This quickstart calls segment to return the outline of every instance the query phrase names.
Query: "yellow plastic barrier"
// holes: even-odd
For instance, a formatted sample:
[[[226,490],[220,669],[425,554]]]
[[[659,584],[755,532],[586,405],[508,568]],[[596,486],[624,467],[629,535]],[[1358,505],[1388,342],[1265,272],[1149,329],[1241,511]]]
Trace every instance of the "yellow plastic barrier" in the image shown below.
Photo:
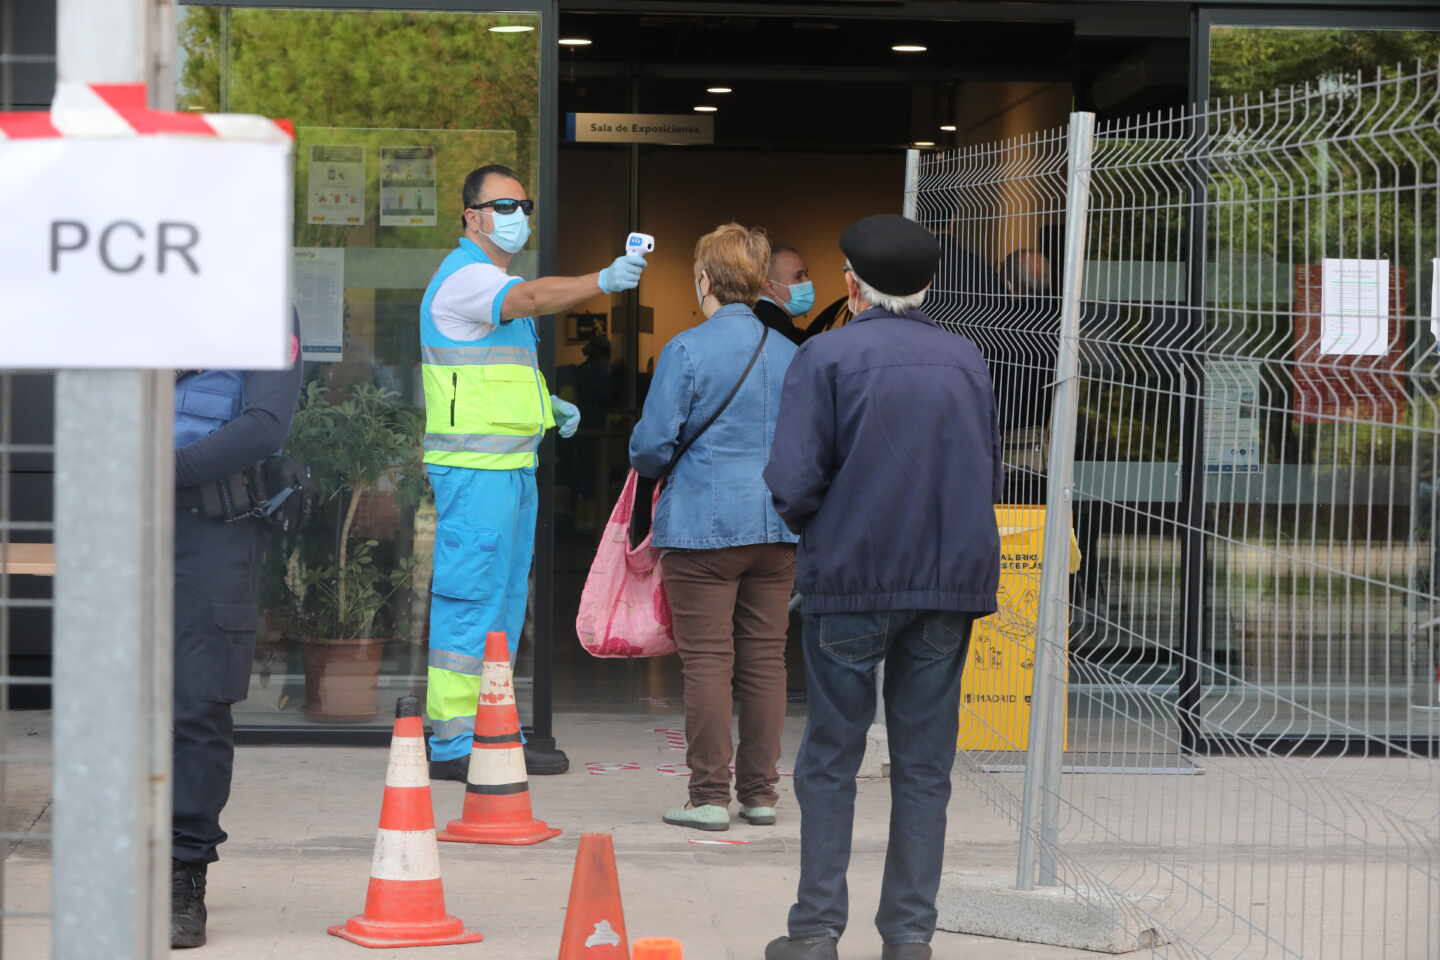
[[[975,624],[963,680],[958,747],[963,750],[1027,750],[1034,671],[1034,648],[1039,599],[1046,509],[1040,506],[996,506],[1001,538],[1001,571],[997,612]],[[1069,569],[1072,574],[1079,570],[1082,556],[1072,531]]]

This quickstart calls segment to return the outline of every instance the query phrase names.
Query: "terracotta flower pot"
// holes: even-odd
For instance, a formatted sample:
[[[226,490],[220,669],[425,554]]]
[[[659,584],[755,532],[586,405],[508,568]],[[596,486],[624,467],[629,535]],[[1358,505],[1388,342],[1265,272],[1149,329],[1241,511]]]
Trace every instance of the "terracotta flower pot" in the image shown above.
[[[378,711],[378,678],[385,639],[376,638],[310,638],[305,641],[305,666],[306,714],[309,719],[325,723],[360,723],[373,720]]]

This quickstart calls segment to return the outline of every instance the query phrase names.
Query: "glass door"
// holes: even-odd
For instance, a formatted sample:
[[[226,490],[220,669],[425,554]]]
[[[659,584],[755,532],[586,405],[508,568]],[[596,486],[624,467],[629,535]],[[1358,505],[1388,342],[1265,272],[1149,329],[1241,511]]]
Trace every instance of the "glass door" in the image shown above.
[[[292,542],[272,544],[261,573],[262,629],[249,698],[236,712],[242,725],[316,736],[327,730],[389,727],[389,704],[402,693],[425,694],[435,508],[420,459],[424,401],[420,375],[418,309],[430,277],[461,236],[461,186],[471,169],[498,162],[516,170],[538,208],[536,236],[510,267],[511,274],[534,278],[553,240],[553,172],[548,163],[546,93],[553,93],[553,36],[538,3],[530,11],[484,13],[407,10],[191,6],[182,9],[179,105],[185,111],[251,113],[289,119],[295,127],[293,288],[304,348],[304,389],[287,450],[311,465],[318,497],[314,511]],[[539,629],[531,616],[516,665],[522,717],[549,736],[549,714],[533,717],[534,666],[549,655],[534,648]],[[542,548],[534,579],[548,583],[549,550]],[[541,324],[542,339],[552,348],[557,332]]]

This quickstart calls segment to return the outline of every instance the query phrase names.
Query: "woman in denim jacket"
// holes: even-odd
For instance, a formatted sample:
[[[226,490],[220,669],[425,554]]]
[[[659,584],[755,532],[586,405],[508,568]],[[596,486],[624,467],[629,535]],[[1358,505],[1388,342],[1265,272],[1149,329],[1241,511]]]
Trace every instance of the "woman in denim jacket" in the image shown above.
[[[729,765],[735,757],[735,789],[742,819],[761,826],[775,823],[780,743],[786,707],[785,646],[797,540],[777,514],[761,474],[769,456],[784,377],[797,348],[785,337],[771,335],[732,402],[685,454],[667,479],[652,522],[653,545],[663,550],[661,565],[683,669],[690,776],[688,804],[664,813],[665,823],[715,831],[729,829],[731,790]],[[770,247],[764,233],[732,223],[720,227],[697,242],[694,268],[696,294],[707,321],[672,338],[660,356],[641,419],[630,438],[630,462],[642,477],[660,477],[676,453],[713,415],[740,378],[765,329],[752,310],[767,276]],[[740,747],[734,752],[730,735],[733,699],[739,702]]]

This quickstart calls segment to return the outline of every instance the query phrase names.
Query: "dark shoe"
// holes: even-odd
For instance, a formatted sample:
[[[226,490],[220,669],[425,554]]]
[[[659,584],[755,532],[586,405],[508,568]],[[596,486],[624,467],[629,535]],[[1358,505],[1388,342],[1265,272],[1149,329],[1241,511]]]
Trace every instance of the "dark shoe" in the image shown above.
[[[569,769],[568,757],[564,752],[557,749],[546,751],[535,750],[528,743],[524,748],[524,756],[528,775],[557,775],[566,773]]]
[[[770,942],[765,949],[765,960],[837,960],[838,955],[837,948],[838,940],[830,937],[804,938],[805,939],[782,936]]]
[[[171,917],[171,946],[175,949],[202,947],[206,942],[206,928],[207,914],[204,900],[206,888],[207,863],[188,863],[172,858]]]
[[[451,780],[463,783],[467,782],[468,776],[469,754],[448,760],[431,760],[429,764],[430,780]]]
[[[884,944],[882,952],[882,960],[930,960],[932,953],[931,947],[928,943],[906,942],[907,943]]]

